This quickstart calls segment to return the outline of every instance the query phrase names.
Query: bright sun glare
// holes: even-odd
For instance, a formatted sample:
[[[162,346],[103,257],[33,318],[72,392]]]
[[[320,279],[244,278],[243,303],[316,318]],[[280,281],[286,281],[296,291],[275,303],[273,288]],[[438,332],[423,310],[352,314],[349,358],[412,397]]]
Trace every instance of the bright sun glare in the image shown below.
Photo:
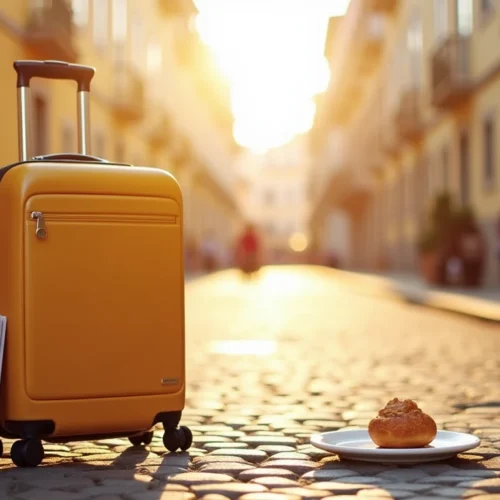
[[[221,70],[230,83],[232,110],[235,118],[234,137],[239,144],[256,152],[261,152],[287,143],[297,135],[307,132],[312,127],[315,111],[313,97],[326,89],[330,77],[328,63],[323,54],[329,16],[343,14],[350,0],[194,0],[199,12],[196,22],[196,26],[202,40],[210,47]]]

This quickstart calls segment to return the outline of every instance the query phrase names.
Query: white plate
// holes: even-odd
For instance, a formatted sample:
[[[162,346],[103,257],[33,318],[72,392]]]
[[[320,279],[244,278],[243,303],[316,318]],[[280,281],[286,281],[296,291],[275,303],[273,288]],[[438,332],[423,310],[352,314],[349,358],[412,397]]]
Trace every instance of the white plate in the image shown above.
[[[311,444],[318,448],[334,453],[345,459],[385,463],[414,463],[427,462],[447,459],[453,457],[458,453],[475,448],[480,444],[480,439],[476,436],[470,434],[448,431],[438,431],[436,437],[428,446],[421,448],[413,448],[395,449],[379,448],[371,439],[367,430],[340,430],[318,434],[311,436]]]

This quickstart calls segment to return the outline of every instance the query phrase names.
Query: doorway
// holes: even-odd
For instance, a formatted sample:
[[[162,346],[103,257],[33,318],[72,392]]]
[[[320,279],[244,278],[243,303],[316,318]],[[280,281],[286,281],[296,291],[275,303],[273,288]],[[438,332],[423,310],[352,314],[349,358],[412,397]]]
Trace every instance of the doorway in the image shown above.
[[[470,148],[468,131],[464,130],[460,131],[459,144],[459,164],[460,170],[459,174],[460,184],[460,200],[462,206],[467,206],[470,201]]]

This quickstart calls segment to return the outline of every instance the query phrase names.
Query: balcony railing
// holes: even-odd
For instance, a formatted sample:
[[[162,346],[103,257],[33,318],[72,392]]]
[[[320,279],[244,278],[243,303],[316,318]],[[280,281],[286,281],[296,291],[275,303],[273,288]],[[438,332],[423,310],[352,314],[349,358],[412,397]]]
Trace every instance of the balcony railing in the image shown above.
[[[368,7],[372,10],[377,12],[381,12],[387,14],[393,14],[398,6],[399,0],[368,0]]]
[[[115,71],[115,83],[112,92],[114,109],[115,113],[119,120],[124,121],[138,121],[142,119],[145,113],[145,92],[144,83],[142,77],[130,64],[124,63],[116,64]]]
[[[30,6],[24,37],[27,48],[31,52],[38,58],[45,59],[54,59],[63,60],[69,62],[76,62],[78,55],[75,46],[73,28],[73,16],[71,8],[66,0],[40,0]]]
[[[447,107],[451,106],[471,93],[472,85],[470,66],[470,37],[457,35],[453,35],[444,40],[436,49],[432,57],[432,102],[435,106],[442,107]]]
[[[413,88],[402,93],[399,109],[396,118],[396,125],[398,134],[404,139],[412,141],[418,139],[421,135],[423,128],[422,111],[420,99],[421,94],[419,89]]]
[[[394,156],[398,153],[400,148],[401,138],[399,131],[396,125],[396,119],[395,118],[391,119],[386,119],[382,126],[380,141],[381,139],[381,149],[384,154],[390,157]]]

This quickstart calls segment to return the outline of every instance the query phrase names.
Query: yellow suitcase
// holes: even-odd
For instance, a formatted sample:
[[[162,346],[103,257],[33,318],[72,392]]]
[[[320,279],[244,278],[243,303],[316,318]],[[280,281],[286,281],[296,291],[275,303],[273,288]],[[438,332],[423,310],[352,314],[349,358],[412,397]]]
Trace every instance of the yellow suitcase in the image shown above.
[[[150,444],[155,424],[163,424],[165,447],[171,451],[188,449],[193,441],[189,428],[178,426],[185,401],[184,287],[182,201],[180,188],[173,176],[160,169],[113,164],[89,154],[89,91],[95,68],[56,61],[16,61],[18,96],[20,162],[0,168],[0,314],[8,319],[0,387],[0,436],[20,439],[12,446],[11,457],[17,466],[37,466],[44,458],[42,441],[59,442],[106,437],[128,436],[133,445]],[[33,77],[76,80],[80,153],[65,153],[34,158],[29,157],[29,83]]]

